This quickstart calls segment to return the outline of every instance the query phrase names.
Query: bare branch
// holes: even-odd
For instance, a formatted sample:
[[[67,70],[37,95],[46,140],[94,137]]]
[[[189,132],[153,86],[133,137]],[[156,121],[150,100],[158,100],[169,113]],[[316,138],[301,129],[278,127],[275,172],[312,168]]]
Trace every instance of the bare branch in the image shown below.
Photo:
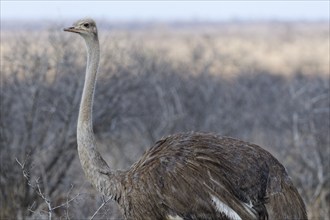
[[[90,219],[90,220],[94,219],[94,218],[97,214],[108,201],[112,199],[110,198],[109,197],[106,201],[102,195],[102,200],[103,202],[102,203],[92,216]]]

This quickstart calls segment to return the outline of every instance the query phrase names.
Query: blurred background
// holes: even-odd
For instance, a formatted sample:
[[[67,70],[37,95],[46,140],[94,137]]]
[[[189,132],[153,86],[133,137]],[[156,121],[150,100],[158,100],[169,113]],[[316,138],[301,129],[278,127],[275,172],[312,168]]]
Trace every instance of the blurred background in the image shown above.
[[[94,104],[94,131],[98,139],[99,149],[113,169],[126,169],[142,155],[154,142],[162,137],[176,132],[193,131],[211,132],[234,137],[261,145],[275,156],[284,165],[305,201],[310,219],[329,219],[330,211],[330,148],[329,31],[329,1],[103,1],[0,1],[1,9],[0,154],[0,219],[87,219],[122,219],[116,205],[101,196],[86,181],[77,156],[76,141],[76,123],[86,64],[86,55],[83,40],[72,34],[65,33],[61,30],[80,18],[93,17],[98,25],[101,47],[101,63]]]

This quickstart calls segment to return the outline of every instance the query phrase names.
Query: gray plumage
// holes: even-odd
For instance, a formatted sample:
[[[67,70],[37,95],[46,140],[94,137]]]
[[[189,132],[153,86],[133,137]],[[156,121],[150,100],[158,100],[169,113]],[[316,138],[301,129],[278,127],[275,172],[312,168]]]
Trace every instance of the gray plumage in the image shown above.
[[[87,178],[100,193],[110,197],[118,203],[126,219],[245,219],[307,219],[305,206],[299,194],[282,165],[268,152],[256,145],[230,138],[211,134],[197,133],[185,133],[173,135],[160,140],[126,171],[115,171],[110,168],[96,149],[95,139],[92,128],[92,110],[94,91],[100,56],[97,27],[93,19],[83,19],[76,22],[72,27],[63,29],[67,31],[77,33],[83,37],[86,44],[88,57],[87,62],[85,81],[78,117],[77,136],[79,158]]]

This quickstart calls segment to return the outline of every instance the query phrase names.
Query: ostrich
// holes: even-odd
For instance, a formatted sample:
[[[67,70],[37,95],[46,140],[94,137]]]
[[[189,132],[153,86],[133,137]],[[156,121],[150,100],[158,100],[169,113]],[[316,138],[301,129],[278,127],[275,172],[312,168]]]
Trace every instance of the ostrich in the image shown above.
[[[79,158],[86,177],[98,191],[116,201],[126,219],[152,219],[232,219],[308,219],[303,201],[282,164],[267,151],[256,145],[231,138],[204,133],[182,133],[169,136],[158,141],[135,163],[127,170],[114,170],[109,167],[96,148],[96,143],[92,127],[92,110],[95,85],[99,65],[100,51],[96,23],[91,19],[83,19],[78,21],[71,27],[63,29],[69,32],[78,33],[85,41],[88,54],[85,81],[79,111],[77,130],[77,138]]]

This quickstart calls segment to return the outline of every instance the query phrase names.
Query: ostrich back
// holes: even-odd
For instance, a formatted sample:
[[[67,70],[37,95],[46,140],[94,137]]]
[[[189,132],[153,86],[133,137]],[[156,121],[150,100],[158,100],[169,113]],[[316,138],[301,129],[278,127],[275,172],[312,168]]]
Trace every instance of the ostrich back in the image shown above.
[[[129,170],[122,173],[122,187],[121,195],[116,199],[123,209],[127,219],[186,219],[307,219],[304,204],[296,189],[293,185],[284,168],[271,154],[256,145],[226,137],[221,137],[209,134],[193,133],[187,133],[170,136],[159,141],[143,155],[141,159],[131,166]]]

